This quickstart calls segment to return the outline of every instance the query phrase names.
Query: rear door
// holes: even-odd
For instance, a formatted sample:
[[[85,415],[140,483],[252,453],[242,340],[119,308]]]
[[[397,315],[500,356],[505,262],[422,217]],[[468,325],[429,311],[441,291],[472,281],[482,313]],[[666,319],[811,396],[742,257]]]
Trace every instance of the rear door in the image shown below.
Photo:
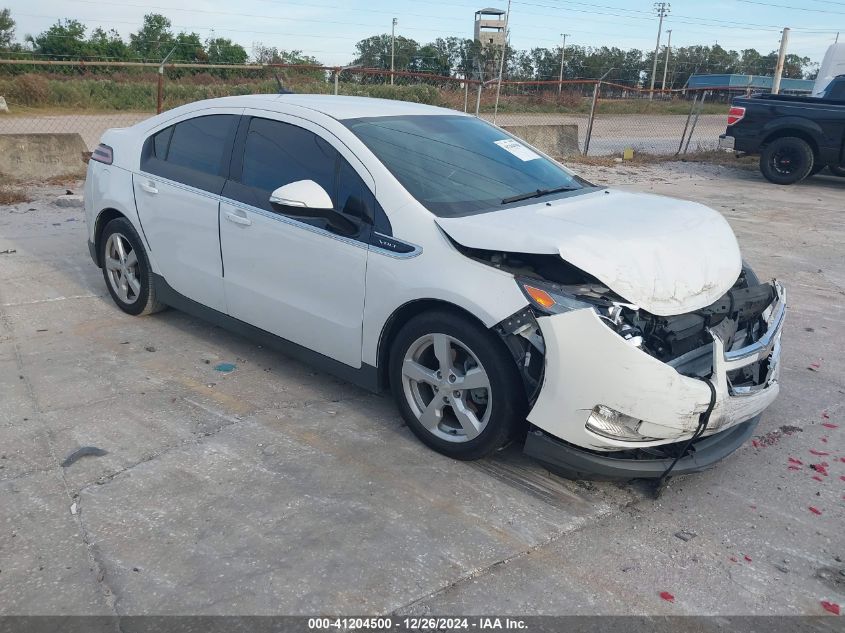
[[[226,109],[194,114],[163,129],[148,138],[143,147],[140,172],[133,176],[136,203],[143,230],[160,273],[171,287],[186,297],[221,312],[226,311],[222,263],[219,242],[219,198],[228,174],[234,138],[241,110]]]

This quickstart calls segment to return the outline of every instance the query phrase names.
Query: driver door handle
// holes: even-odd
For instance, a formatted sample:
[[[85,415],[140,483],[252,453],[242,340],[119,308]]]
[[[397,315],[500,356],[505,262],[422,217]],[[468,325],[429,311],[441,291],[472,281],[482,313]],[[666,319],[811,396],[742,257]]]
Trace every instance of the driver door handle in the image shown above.
[[[157,194],[158,190],[152,182],[142,182],[140,185],[141,189],[146,192],[152,194]]]
[[[238,224],[244,226],[249,226],[253,223],[249,218],[244,215],[239,214],[234,212],[225,212],[226,219],[233,223]]]

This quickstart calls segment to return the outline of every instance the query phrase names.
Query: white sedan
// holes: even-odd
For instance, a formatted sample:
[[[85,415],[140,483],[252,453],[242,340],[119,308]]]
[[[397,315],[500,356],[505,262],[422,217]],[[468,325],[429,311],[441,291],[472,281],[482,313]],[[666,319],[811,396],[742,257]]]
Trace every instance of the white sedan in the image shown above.
[[[129,314],[144,316],[170,305],[263,340],[373,391],[389,387],[410,429],[430,448],[459,459],[476,459],[524,437],[525,451],[564,475],[600,478],[657,477],[701,470],[733,451],[752,434],[760,415],[778,394],[780,336],[786,302],[780,283],[760,283],[741,258],[736,238],[721,214],[699,204],[651,195],[618,191],[591,184],[500,128],[455,111],[396,101],[316,95],[253,95],[203,101],[176,108],[128,128],[106,131],[89,164],[85,198],[90,251],[117,306]]]

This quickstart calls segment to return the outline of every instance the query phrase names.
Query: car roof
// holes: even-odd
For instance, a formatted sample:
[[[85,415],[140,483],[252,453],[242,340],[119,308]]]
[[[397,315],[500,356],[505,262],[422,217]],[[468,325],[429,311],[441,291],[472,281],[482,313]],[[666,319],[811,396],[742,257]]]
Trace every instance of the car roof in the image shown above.
[[[243,107],[282,111],[284,106],[296,106],[316,111],[338,120],[373,117],[413,115],[465,115],[463,113],[450,109],[404,101],[364,97],[315,94],[258,94],[219,98],[193,103],[209,107]]]

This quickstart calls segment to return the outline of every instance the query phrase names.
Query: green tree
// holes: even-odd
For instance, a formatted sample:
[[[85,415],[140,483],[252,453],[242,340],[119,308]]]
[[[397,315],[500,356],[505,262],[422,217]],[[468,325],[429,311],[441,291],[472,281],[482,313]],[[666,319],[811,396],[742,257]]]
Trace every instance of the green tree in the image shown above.
[[[159,61],[174,47],[174,37],[171,31],[171,21],[166,17],[160,14],[151,13],[144,16],[143,24],[137,33],[130,34],[129,48],[136,56],[146,60]]]
[[[122,39],[117,31],[112,29],[107,32],[103,29],[98,27],[93,31],[88,39],[86,47],[87,53],[91,56],[109,59],[110,60],[128,60],[131,56],[131,52],[128,46]]]
[[[246,51],[241,45],[237,44],[226,38],[218,37],[216,38],[210,38],[206,40],[205,47],[207,54],[207,58],[210,63],[221,64],[243,64],[248,60],[248,55]]]
[[[35,36],[28,35],[26,39],[32,45],[34,53],[54,59],[81,58],[87,55],[87,44],[85,40],[85,33],[86,27],[79,21],[72,19],[65,19],[57,22],[45,31]]]
[[[175,50],[169,61],[184,63],[204,63],[208,61],[208,56],[202,41],[197,33],[190,33],[180,32],[175,38],[173,42]],[[170,51],[165,51],[165,55]]]
[[[0,50],[11,50],[14,40],[16,22],[12,19],[10,9],[6,8],[0,10]]]
[[[391,52],[391,36],[387,34],[373,36],[360,41],[356,45],[357,55],[353,63],[370,68],[390,68]],[[398,70],[413,70],[415,64],[419,64],[420,58],[420,45],[415,40],[401,36],[396,36],[395,41],[394,68]]]

